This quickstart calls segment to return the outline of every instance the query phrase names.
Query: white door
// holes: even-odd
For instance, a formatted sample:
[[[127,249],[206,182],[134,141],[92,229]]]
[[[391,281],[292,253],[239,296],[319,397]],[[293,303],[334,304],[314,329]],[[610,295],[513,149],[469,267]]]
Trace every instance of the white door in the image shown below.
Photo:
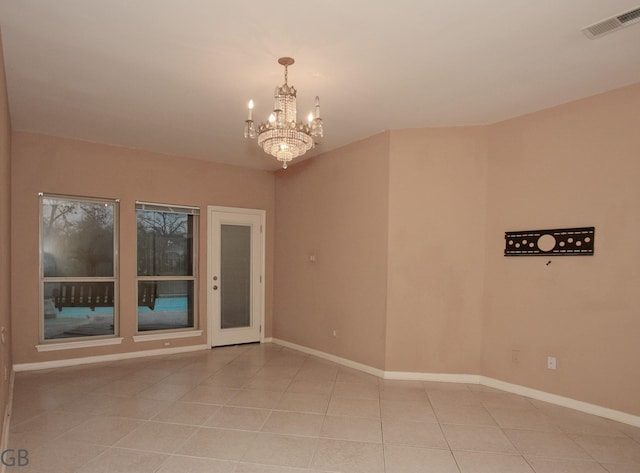
[[[208,337],[210,346],[221,346],[262,341],[262,329],[264,317],[264,279],[263,275],[264,257],[264,227],[265,211],[261,210],[215,207],[208,207],[208,228],[208,322],[209,330]]]

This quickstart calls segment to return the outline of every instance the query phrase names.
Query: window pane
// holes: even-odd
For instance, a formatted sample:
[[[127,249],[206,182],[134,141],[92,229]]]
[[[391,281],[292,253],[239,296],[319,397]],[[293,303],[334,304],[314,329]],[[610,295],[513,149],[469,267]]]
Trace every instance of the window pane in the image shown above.
[[[138,269],[138,276],[193,276],[193,246],[194,216],[182,213],[137,210],[137,233]]]
[[[115,287],[113,282],[44,282],[44,339],[95,336],[114,335],[114,291]]]
[[[164,281],[138,281],[138,331],[160,330],[194,328],[194,280]]]
[[[44,197],[42,201],[42,227],[43,267],[44,277],[114,277],[114,205],[109,203],[85,202]]]

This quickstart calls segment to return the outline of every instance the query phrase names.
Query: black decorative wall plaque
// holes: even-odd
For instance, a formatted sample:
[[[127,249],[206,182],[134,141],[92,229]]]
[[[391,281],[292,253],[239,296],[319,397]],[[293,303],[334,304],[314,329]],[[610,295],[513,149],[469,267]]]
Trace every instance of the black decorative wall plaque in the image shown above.
[[[505,232],[505,245],[504,256],[571,256],[594,255],[595,227],[581,227],[577,228],[542,230],[519,231]]]

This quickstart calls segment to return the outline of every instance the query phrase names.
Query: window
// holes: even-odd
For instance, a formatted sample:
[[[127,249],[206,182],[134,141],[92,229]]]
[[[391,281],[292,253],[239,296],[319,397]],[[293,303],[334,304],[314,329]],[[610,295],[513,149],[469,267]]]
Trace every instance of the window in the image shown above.
[[[41,194],[40,201],[41,218],[40,223],[40,265],[42,332],[42,340],[48,340],[115,335],[118,321],[117,315],[118,299],[117,272],[117,241],[118,201],[112,200],[58,196]]]
[[[197,309],[197,249],[199,208],[162,205],[138,202],[136,206],[137,222],[137,260],[138,332],[161,330],[196,329]]]

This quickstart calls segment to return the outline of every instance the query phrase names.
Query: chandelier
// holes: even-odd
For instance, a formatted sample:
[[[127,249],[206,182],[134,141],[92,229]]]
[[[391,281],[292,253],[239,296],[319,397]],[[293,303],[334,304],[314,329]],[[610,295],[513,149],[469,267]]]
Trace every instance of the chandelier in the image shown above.
[[[319,97],[315,97],[315,111],[309,114],[307,123],[297,121],[296,96],[297,92],[294,86],[288,84],[288,66],[293,65],[295,61],[289,57],[281,57],[277,62],[285,67],[284,77],[286,82],[280,87],[276,87],[274,95],[275,101],[274,109],[266,122],[262,122],[256,127],[253,120],[253,99],[249,102],[248,107],[249,111],[248,118],[245,122],[244,133],[245,138],[257,139],[258,145],[267,153],[275,157],[284,164],[282,168],[286,169],[290,161],[302,155],[315,145],[314,138],[323,137],[323,124],[320,114]]]

